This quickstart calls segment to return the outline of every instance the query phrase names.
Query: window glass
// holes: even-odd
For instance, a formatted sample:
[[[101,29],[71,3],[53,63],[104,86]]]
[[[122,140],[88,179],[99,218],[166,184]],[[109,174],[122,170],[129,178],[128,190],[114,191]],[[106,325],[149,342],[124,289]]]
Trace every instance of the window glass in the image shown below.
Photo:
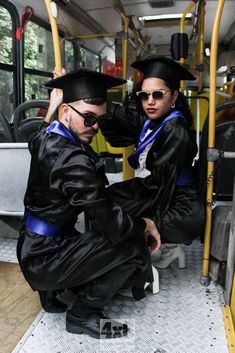
[[[29,74],[25,74],[25,100],[38,99],[47,99],[48,97],[47,89],[42,87],[42,86],[51,78],[42,76]]]
[[[13,40],[12,19],[7,9],[0,7],[0,44],[1,42],[0,49],[0,62],[6,64],[12,64],[13,62]]]
[[[66,40],[64,42],[64,66],[67,72],[74,70],[74,47],[73,42]]]
[[[13,104],[12,100],[13,98],[13,72],[9,72],[4,70],[0,70],[0,110],[10,122],[12,118]]]
[[[31,69],[52,72],[54,68],[54,56],[52,36],[51,32],[40,26],[32,22],[29,22],[26,28],[25,35],[24,55],[25,63],[25,67]]]
[[[99,56],[89,51],[89,50],[85,48],[81,48],[80,51],[80,58],[81,62],[80,63],[80,67],[83,67],[90,70],[99,71]]]

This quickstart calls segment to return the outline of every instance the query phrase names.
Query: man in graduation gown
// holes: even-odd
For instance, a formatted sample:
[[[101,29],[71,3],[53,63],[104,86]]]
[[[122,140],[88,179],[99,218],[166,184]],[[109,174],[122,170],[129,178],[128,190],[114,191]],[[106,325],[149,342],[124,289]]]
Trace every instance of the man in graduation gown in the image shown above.
[[[60,118],[49,125],[45,123],[29,143],[29,149],[32,157],[27,188],[24,201],[25,205],[25,217],[18,242],[17,251],[20,266],[25,277],[32,289],[38,291],[43,308],[50,312],[64,312],[67,306],[56,298],[56,291],[67,288],[73,289],[76,294],[76,299],[71,309],[66,312],[66,330],[73,333],[86,333],[96,338],[100,338],[100,320],[106,318],[103,308],[122,287],[127,285],[133,287],[133,294],[137,293],[146,281],[151,282],[152,278],[150,259],[150,252],[157,250],[160,245],[160,236],[153,221],[147,218],[138,218],[129,215],[107,196],[103,166],[98,157],[89,144],[98,131],[99,120],[106,112],[107,89],[122,84],[123,80],[89,70],[81,69],[47,82],[46,87],[63,89],[63,101]],[[80,233],[74,227],[80,212],[85,212],[91,226],[90,230]],[[127,332],[127,325],[119,325],[119,336]]]

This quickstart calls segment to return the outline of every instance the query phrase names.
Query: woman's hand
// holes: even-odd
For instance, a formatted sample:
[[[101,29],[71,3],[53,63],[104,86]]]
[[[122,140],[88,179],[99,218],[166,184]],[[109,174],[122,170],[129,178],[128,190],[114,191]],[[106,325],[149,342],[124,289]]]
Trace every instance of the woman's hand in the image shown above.
[[[144,219],[146,223],[146,227],[144,232],[144,236],[145,240],[149,247],[150,252],[153,253],[157,251],[160,247],[161,243],[160,234],[155,224],[151,219],[147,218],[142,218]]]

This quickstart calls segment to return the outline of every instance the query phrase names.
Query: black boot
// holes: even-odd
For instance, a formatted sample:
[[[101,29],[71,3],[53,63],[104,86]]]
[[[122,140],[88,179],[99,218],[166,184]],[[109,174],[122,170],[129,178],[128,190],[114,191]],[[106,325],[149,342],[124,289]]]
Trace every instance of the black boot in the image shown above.
[[[131,263],[125,263],[115,268],[98,278],[84,286],[83,290],[77,295],[77,298],[71,309],[67,311],[66,322],[66,330],[69,332],[79,334],[84,333],[96,338],[115,338],[125,336],[127,335],[128,327],[127,325],[110,319],[103,314],[102,309],[120,289],[126,281],[135,271],[135,265]]]
[[[87,334],[97,339],[106,339],[117,338],[127,336],[128,328],[127,324],[124,324],[120,322],[115,321],[106,317],[102,311],[98,312],[98,311],[91,312],[82,317],[80,316],[75,316],[71,310],[68,309],[66,319],[66,330],[71,333],[78,334]]]
[[[47,312],[52,313],[61,313],[66,311],[67,309],[67,305],[59,300],[57,298],[57,291],[38,291],[40,299],[41,304],[43,309]]]

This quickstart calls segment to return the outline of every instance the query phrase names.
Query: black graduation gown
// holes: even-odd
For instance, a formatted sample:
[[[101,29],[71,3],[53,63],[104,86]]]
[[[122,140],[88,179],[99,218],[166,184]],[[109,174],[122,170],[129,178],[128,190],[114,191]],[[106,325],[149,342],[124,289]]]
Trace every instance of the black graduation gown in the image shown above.
[[[193,239],[203,233],[204,227],[204,204],[199,198],[194,177],[185,185],[177,185],[177,181],[183,170],[192,166],[193,160],[197,152],[197,148],[194,134],[183,119],[176,118],[168,122],[161,130],[151,147],[147,155],[146,162],[146,168],[152,173],[145,178],[135,178],[121,183],[117,183],[110,186],[108,191],[111,197],[130,213],[136,216],[144,216],[152,218],[156,221],[161,234],[161,239],[163,243],[186,243],[190,244]],[[123,147],[137,143],[141,131],[146,118],[135,110],[126,110],[117,104],[109,103],[107,118],[102,120],[101,127],[102,132],[110,144],[116,147]]]
[[[67,229],[62,236],[41,236],[23,227],[18,241],[17,254],[22,271],[26,279],[34,290],[52,290],[75,287],[87,283],[120,267],[123,274],[128,267],[134,266],[136,276],[132,284],[137,286],[152,280],[152,276],[149,252],[143,236],[145,222],[141,219],[129,215],[106,195],[105,178],[102,166],[97,156],[90,147],[53,133],[48,135],[44,126],[30,143],[29,147],[32,158],[27,188],[24,201],[26,209],[30,211],[33,215],[53,224],[58,224]],[[82,234],[78,233],[74,227],[78,214],[85,211],[92,225],[92,229]],[[118,289],[119,275],[113,279]]]

